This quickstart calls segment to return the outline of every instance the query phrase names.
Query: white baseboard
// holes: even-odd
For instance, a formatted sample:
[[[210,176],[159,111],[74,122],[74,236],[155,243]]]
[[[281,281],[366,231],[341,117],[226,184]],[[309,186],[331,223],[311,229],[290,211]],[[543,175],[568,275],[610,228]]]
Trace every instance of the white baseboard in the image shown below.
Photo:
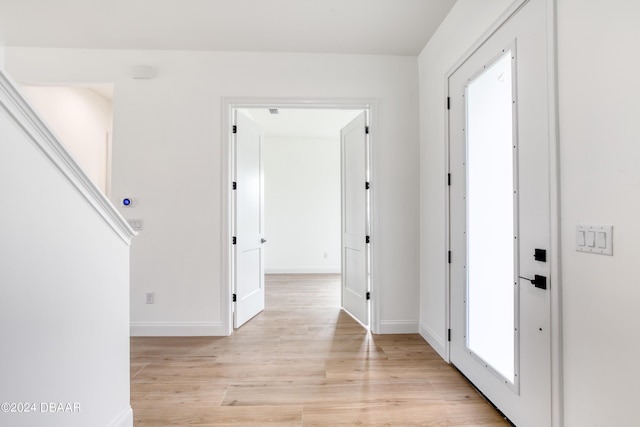
[[[125,410],[112,421],[109,425],[109,427],[133,427],[133,412],[130,406]]]
[[[311,267],[309,268],[265,268],[265,274],[341,274],[341,267],[321,267],[319,268]]]
[[[446,349],[446,344],[444,340],[438,337],[434,331],[428,326],[424,322],[420,322],[420,326],[419,333],[440,356],[446,361],[448,360]]]
[[[381,321],[379,324],[379,334],[405,334],[418,333],[419,329],[418,322],[412,321]]]
[[[218,322],[201,323],[191,322],[178,322],[174,323],[162,322],[132,322],[130,325],[130,335],[133,336],[227,336],[228,334],[222,323]]]

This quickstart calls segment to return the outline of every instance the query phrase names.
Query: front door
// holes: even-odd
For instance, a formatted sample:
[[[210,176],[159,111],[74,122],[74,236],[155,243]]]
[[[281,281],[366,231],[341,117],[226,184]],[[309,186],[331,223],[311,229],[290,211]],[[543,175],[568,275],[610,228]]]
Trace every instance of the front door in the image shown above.
[[[550,174],[549,89],[547,85],[547,1],[530,0],[478,48],[448,79],[450,102],[449,114],[450,222],[451,362],[518,427],[543,427],[551,425],[551,355],[550,280]]]
[[[238,328],[264,309],[265,302],[264,285],[264,207],[263,138],[260,128],[252,120],[238,111],[236,115],[235,138],[235,207],[234,260],[234,294],[235,298],[234,317],[234,327]]]

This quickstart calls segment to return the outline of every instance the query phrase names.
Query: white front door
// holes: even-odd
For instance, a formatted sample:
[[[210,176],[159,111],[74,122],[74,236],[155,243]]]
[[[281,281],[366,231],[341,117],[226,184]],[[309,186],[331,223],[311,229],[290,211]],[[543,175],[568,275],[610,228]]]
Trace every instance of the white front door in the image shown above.
[[[369,312],[368,295],[368,209],[367,178],[368,174],[367,159],[367,153],[366,114],[363,112],[341,130],[341,175],[342,197],[342,303],[343,309],[364,325],[368,325]]]
[[[263,138],[260,128],[252,121],[241,113],[237,112],[236,120],[235,147],[235,226],[234,265],[235,291],[234,328],[239,327],[264,309],[265,300],[264,289],[264,209]]]
[[[530,0],[479,47],[448,79],[450,102],[449,122],[450,214],[450,302],[450,361],[518,427],[542,427],[551,426],[551,330],[550,255],[550,143],[549,114],[550,92],[547,86],[547,0]]]

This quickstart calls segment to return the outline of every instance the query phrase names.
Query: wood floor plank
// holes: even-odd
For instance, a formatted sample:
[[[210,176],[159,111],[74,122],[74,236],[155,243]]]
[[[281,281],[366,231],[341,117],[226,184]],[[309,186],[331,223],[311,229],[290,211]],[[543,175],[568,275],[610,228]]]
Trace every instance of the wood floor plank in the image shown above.
[[[249,427],[272,426],[302,426],[302,406],[290,406],[266,407],[255,406],[250,408],[242,407],[205,407],[167,406],[139,407],[137,414],[134,407],[134,426],[141,427],[190,426],[245,426]]]
[[[137,337],[131,339],[131,402],[134,413],[134,425],[142,427],[183,426],[339,426],[365,425],[467,427],[495,427],[508,425],[459,373],[449,365],[417,334],[373,335],[340,309],[340,275],[267,275],[266,280],[266,309],[228,337]]]
[[[131,398],[135,405],[134,409],[148,407],[157,407],[166,402],[170,402],[171,406],[220,406],[228,389],[229,385],[228,381],[204,382],[194,382],[190,381],[180,382],[157,382],[133,381],[131,384]]]
[[[264,405],[276,405],[288,403],[301,404],[306,407],[312,405],[372,403],[403,402],[414,400],[421,402],[440,399],[438,392],[432,387],[428,381],[339,381],[328,380],[324,381],[309,381],[270,383],[260,383],[256,382],[231,384],[222,405],[239,406]]]
[[[303,426],[352,426],[356,425],[377,426],[412,426],[467,427],[476,426],[491,427],[504,426],[505,422],[496,414],[478,412],[464,416],[449,416],[450,408],[438,403],[426,402],[415,403],[396,402],[380,404],[342,404],[330,406],[312,406],[305,409],[303,416]]]

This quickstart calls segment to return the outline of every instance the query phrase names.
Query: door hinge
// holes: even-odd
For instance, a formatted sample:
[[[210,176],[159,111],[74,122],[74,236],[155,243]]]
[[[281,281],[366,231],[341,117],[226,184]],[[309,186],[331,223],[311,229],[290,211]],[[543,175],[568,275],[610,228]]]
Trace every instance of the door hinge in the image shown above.
[[[238,183],[234,182],[232,184],[232,189],[235,190],[237,189],[237,184]]]
[[[237,296],[234,292],[234,294],[232,294],[232,302],[237,302]]]
[[[237,133],[237,125],[233,125],[232,128],[232,133],[235,134]]]
[[[365,126],[365,134],[369,134],[370,133],[369,128],[369,126]]]
[[[368,190],[370,189],[370,184],[371,183],[367,182],[365,184],[365,189]]]
[[[370,242],[370,236],[366,236],[366,243],[369,244]]]
[[[450,97],[447,97],[447,110],[450,110]]]
[[[237,241],[236,237],[234,235],[232,238],[232,244],[235,245],[236,245]]]
[[[372,293],[368,292],[366,294],[366,299],[369,300],[371,299],[371,294]]]
[[[450,265],[452,258],[452,252],[450,251],[448,251],[448,262]]]
[[[448,336],[447,337],[449,343],[451,340],[451,329],[448,329],[448,334],[447,332]]]
[[[447,185],[449,185],[450,187],[451,183],[451,175],[449,172],[447,175]]]

